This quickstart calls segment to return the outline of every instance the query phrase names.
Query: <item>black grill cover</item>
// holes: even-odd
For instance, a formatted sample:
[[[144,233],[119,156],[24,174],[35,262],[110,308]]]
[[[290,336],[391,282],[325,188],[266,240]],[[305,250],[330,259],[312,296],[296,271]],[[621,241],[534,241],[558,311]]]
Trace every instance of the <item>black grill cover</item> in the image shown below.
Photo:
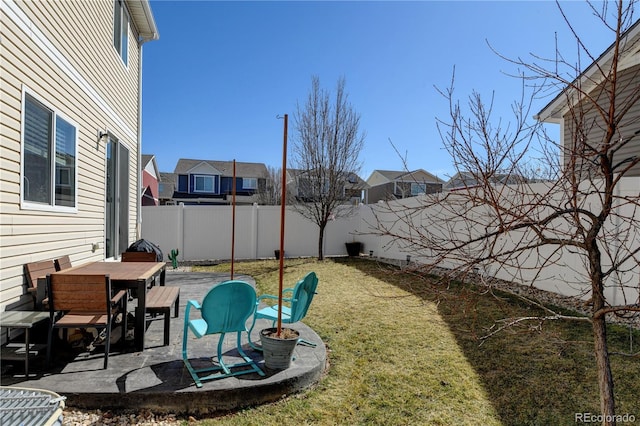
[[[156,252],[157,262],[163,262],[163,254],[160,248],[156,245],[144,239],[140,239],[129,246],[126,251],[129,252]]]

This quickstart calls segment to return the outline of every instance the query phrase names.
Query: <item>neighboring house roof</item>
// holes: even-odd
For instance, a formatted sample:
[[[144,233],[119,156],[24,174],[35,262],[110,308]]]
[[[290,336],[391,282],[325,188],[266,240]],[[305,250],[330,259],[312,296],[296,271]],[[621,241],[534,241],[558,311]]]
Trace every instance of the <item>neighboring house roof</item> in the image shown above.
[[[349,173],[345,185],[345,189],[349,190],[350,189],[368,189],[369,185],[361,178],[355,173]]]
[[[357,173],[347,172],[344,180],[345,184],[345,189],[365,189],[368,187],[367,183],[356,174]],[[289,183],[296,178],[303,176],[310,171],[299,169],[287,168],[287,174]]]
[[[615,45],[615,41],[610,47],[575,79],[573,83],[563,90],[533,118],[543,122],[550,122],[561,123],[564,115],[571,107],[567,99],[577,99],[577,97],[568,96],[567,92],[573,90],[570,88],[579,85],[585,93],[589,93],[595,87],[602,82],[603,77],[602,75],[603,71],[610,68],[614,53]],[[620,38],[622,53],[619,63],[619,70],[623,70],[634,65],[638,64],[640,56],[640,20],[637,20]]]
[[[157,163],[154,155],[141,154],[141,164],[142,182],[141,195],[143,199],[143,203],[152,203],[157,204],[158,200],[158,183],[160,178]]]
[[[175,174],[188,174],[202,164],[206,164],[220,172],[224,176],[233,176],[233,161],[219,161],[209,160],[187,159],[179,159],[174,171]],[[266,165],[263,163],[236,162],[236,177],[243,177],[268,178],[268,171]]]
[[[146,168],[148,171],[148,167],[151,166],[154,172],[153,174],[159,178],[159,173],[157,165],[155,158],[155,156],[153,155],[142,154],[141,157],[141,170],[145,170]]]
[[[160,172],[159,189],[159,199],[171,199],[174,193],[177,177],[175,173]]]
[[[130,16],[133,23],[138,30],[141,40],[146,41],[156,40],[159,39],[159,34],[150,6],[149,0],[126,0]]]
[[[367,180],[368,185],[375,186],[392,182],[417,182],[444,183],[444,181],[432,174],[422,169],[418,169],[413,171],[401,171],[379,170],[374,170]]]

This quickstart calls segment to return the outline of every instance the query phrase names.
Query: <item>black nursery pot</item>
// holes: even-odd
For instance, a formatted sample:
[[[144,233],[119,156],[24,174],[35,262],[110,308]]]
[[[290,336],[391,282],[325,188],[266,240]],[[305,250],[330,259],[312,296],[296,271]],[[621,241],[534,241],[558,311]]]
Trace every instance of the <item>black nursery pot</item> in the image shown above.
[[[351,257],[355,257],[359,256],[360,253],[362,248],[362,243],[358,242],[348,242],[350,243],[345,243],[348,255]]]

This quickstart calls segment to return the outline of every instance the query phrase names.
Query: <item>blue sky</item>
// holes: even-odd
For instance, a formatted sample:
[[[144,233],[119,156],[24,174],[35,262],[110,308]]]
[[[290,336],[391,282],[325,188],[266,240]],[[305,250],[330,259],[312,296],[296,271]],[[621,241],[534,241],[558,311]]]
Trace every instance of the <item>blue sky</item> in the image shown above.
[[[409,170],[422,168],[446,180],[454,171],[436,128],[436,118],[447,119],[448,104],[433,87],[447,88],[455,65],[456,73],[456,96],[464,102],[474,89],[487,98],[495,91],[495,117],[511,120],[510,103],[520,96],[521,82],[507,75],[518,70],[492,52],[487,42],[503,56],[529,58],[531,53],[553,58],[556,34],[561,51],[569,58],[576,58],[576,44],[553,1],[479,1],[345,2],[335,1],[243,2],[151,0],[151,5],[161,39],[144,44],[143,77],[143,153],[155,155],[161,172],[172,172],[179,158],[260,162],[279,168],[282,162],[283,121],[275,116],[289,114],[289,132],[291,136],[296,101],[302,103],[310,90],[312,76],[317,74],[323,87],[331,90],[340,76],[345,78],[349,100],[361,116],[361,129],[366,132],[365,146],[360,156],[363,166],[360,174],[365,180],[375,169],[402,170],[404,164],[389,142],[389,138],[408,161]],[[613,42],[613,35],[598,25],[586,3],[573,1],[560,3],[596,56]],[[538,112],[552,97],[539,100],[534,112]]]

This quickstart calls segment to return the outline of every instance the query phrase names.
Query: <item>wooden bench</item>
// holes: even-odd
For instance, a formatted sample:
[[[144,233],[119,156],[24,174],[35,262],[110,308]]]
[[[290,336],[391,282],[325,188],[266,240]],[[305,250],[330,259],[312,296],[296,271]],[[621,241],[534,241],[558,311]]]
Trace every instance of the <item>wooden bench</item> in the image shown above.
[[[56,271],[55,265],[53,260],[46,260],[44,261],[39,261],[25,264],[25,273],[29,287],[27,290],[33,297],[34,309],[39,310],[43,309],[43,303],[47,304],[46,295],[46,276]]]
[[[169,345],[170,316],[171,306],[175,305],[175,317],[179,317],[179,287],[165,286],[154,286],[146,293],[146,309],[149,314],[164,314],[164,345]]]

